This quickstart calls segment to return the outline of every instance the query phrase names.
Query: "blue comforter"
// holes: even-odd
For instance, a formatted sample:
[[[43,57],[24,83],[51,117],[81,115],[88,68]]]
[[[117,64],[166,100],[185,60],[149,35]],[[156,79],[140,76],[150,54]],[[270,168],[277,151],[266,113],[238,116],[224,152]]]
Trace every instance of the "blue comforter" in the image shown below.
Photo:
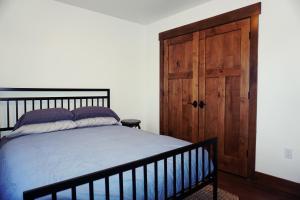
[[[32,134],[11,139],[1,144],[0,155],[0,200],[21,200],[24,191],[53,183],[72,178],[90,173],[150,156],[190,144],[190,143],[170,137],[157,135],[147,132],[121,126],[105,126],[101,127],[85,128],[57,132],[38,134]],[[159,199],[164,199],[164,186],[163,161],[158,162],[158,191]],[[152,163],[147,167],[148,173],[148,199],[154,199],[154,168]],[[131,172],[124,172],[124,195],[125,199],[132,199],[132,185]],[[142,168],[137,168],[136,173],[137,199],[143,199],[143,172]],[[110,179],[110,199],[119,199],[119,187],[118,176],[112,176]],[[105,195],[104,180],[94,181],[95,195],[95,199],[103,199]],[[168,161],[168,195],[173,195],[173,170],[171,157]],[[89,195],[88,185],[85,185],[77,187],[77,199],[88,199]],[[177,191],[181,190],[180,160],[180,156],[177,156]],[[188,188],[188,154],[184,154],[185,168],[184,185]],[[71,193],[69,190],[58,193],[58,199],[71,199]],[[195,152],[192,152],[192,183],[195,183]],[[206,151],[205,156],[205,177],[208,173],[208,160]],[[201,161],[201,153],[199,153],[199,179],[202,178]],[[41,199],[50,199],[49,196]]]

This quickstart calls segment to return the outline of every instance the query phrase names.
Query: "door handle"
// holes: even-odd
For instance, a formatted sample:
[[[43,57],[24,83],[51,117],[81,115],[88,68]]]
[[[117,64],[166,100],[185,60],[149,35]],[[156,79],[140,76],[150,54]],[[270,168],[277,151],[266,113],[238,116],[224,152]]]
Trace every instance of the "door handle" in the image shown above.
[[[203,101],[199,101],[199,104],[198,104],[200,108],[205,108],[203,107],[207,104]]]
[[[191,103],[187,103],[193,106],[195,109],[198,105],[198,104],[196,100]]]

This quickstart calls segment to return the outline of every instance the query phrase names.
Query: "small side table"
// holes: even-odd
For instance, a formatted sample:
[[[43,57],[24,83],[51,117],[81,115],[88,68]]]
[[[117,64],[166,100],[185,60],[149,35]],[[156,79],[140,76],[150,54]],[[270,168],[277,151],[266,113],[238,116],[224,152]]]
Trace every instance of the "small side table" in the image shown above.
[[[125,120],[121,120],[122,125],[125,126],[133,128],[136,128],[141,129],[140,125],[141,121],[136,119],[123,119]]]

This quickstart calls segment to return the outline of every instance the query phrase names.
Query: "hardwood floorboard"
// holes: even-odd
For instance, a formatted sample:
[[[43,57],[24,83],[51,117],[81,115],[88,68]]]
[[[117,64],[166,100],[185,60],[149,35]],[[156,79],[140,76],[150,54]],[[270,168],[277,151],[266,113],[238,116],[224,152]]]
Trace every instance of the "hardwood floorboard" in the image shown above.
[[[298,200],[300,199],[296,197],[284,192],[274,190],[263,188],[252,182],[251,180],[242,178],[237,176],[222,172],[219,172],[219,187],[227,191],[237,195],[239,196],[240,200]]]

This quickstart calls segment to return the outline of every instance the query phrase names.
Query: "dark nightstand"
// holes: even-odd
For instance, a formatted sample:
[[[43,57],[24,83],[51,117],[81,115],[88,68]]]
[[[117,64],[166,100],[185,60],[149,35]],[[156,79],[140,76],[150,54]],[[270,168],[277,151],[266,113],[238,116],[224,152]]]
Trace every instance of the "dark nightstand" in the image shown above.
[[[133,128],[133,127],[136,128],[141,129],[140,125],[141,121],[136,119],[123,119],[125,120],[121,120],[122,125],[125,126]]]

